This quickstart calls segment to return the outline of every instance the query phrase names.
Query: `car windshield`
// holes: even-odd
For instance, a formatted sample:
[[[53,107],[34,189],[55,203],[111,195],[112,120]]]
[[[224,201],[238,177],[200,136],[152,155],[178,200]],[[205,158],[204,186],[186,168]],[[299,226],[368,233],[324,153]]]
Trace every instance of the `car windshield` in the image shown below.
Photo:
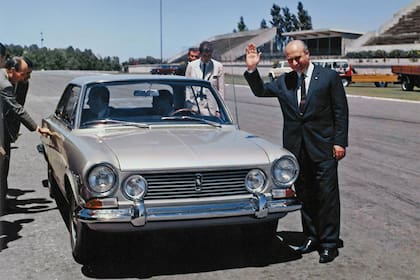
[[[194,82],[174,80],[175,81],[143,81],[135,82],[131,81],[107,83],[99,83],[91,84],[85,88],[84,95],[81,99],[80,120],[80,127],[85,128],[97,125],[112,125],[128,123],[131,127],[138,122],[138,127],[149,127],[150,125],[161,124],[193,123],[218,127],[223,124],[232,124],[231,118],[220,98],[209,84],[199,81]]]

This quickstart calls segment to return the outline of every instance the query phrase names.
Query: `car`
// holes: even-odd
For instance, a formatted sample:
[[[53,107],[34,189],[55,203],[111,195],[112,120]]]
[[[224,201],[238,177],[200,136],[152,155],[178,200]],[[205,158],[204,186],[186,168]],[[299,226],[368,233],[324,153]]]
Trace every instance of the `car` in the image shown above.
[[[84,76],[73,79],[65,88],[53,113],[42,120],[42,126],[50,128],[50,136],[41,136],[41,143],[38,148],[46,157],[50,194],[57,199],[58,193],[64,200],[69,228],[72,253],[75,260],[80,263],[88,263],[95,255],[95,241],[104,232],[118,233],[167,230],[173,228],[186,230],[192,227],[229,226],[239,225],[244,229],[258,228],[263,232],[274,236],[278,220],[290,212],[299,210],[301,205],[294,193],[294,184],[299,172],[299,166],[295,157],[282,147],[238,128],[222,98],[208,81],[177,76],[152,75],[113,74],[109,75]]]
[[[316,65],[319,65],[323,67],[332,69],[338,73],[341,79],[343,86],[346,87],[351,83],[352,78],[352,74],[354,71],[348,60],[344,59],[318,59],[320,60],[315,60],[311,61]]]
[[[279,61],[276,65],[276,66],[270,69],[268,74],[270,81],[272,81],[277,78],[282,74],[292,71],[292,69],[287,61]]]
[[[150,70],[150,74],[168,75],[172,75],[175,74],[179,67],[178,65],[163,64],[153,68]]]

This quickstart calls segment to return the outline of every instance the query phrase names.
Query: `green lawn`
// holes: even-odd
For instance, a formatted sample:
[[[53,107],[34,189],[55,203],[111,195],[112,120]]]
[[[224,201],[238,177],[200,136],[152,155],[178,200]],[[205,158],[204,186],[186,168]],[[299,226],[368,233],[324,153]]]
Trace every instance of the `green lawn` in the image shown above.
[[[366,96],[375,97],[390,98],[408,100],[420,101],[420,89],[415,86],[414,91],[402,91],[399,84],[388,84],[388,87],[384,88],[377,88],[374,84],[366,83],[359,83],[357,84],[352,84],[345,88],[347,94],[352,95]],[[229,84],[248,85],[242,75],[235,75],[225,74],[225,83]]]

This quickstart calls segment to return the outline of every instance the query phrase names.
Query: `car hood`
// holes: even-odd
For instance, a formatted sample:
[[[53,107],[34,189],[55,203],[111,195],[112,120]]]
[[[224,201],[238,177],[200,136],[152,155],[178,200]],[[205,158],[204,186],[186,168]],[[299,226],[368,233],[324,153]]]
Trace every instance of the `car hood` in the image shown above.
[[[97,135],[99,142],[106,145],[114,154],[119,161],[121,170],[125,171],[142,169],[143,170],[173,169],[184,168],[203,168],[241,166],[252,166],[268,164],[271,160],[268,155],[278,154],[282,149],[278,146],[253,135],[239,130],[209,129],[152,129],[138,131],[127,134],[107,134]]]

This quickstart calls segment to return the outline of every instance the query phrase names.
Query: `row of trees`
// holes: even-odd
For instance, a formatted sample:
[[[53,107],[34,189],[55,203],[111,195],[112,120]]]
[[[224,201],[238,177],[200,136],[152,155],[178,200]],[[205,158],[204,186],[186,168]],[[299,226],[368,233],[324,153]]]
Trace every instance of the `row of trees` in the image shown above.
[[[397,49],[388,52],[384,50],[366,51],[354,52],[350,52],[346,54],[347,59],[348,58],[408,58],[417,60],[420,56],[420,50],[414,50],[406,51]]]
[[[33,61],[35,69],[56,70],[66,69],[69,70],[92,70],[115,71],[120,71],[122,67],[125,68],[129,65],[142,64],[152,64],[161,63],[160,59],[149,56],[142,58],[130,58],[128,61],[121,64],[118,57],[98,57],[89,49],[82,50],[70,46],[65,49],[49,49],[45,47],[39,47],[35,44],[30,46],[7,45],[9,56],[20,56],[24,55]],[[281,51],[289,39],[281,36],[281,33],[299,30],[306,30],[312,28],[311,18],[308,13],[303,7],[303,3],[299,2],[297,8],[297,15],[292,14],[289,8],[280,6],[273,4],[271,11],[272,20],[270,22],[271,26],[277,28],[277,35],[275,39],[275,46],[277,50]],[[248,30],[242,15],[238,24],[238,29],[233,32],[239,32]],[[268,28],[267,23],[263,18],[260,28]]]
[[[18,45],[6,45],[9,56],[27,56],[34,64],[34,68],[38,70],[44,69],[45,70],[60,70],[64,69],[69,70],[92,70],[113,71],[117,71],[121,70],[121,65],[118,57],[98,57],[89,49],[82,50],[72,48],[71,46],[65,49],[49,49],[45,47],[40,48],[35,44],[28,47],[26,46],[23,47]]]
[[[307,10],[305,10],[302,3],[298,1],[297,10],[297,15],[293,14],[288,7],[280,7],[279,5],[273,4],[269,14],[272,16],[272,20],[270,22],[271,26],[277,28],[277,34],[275,40],[275,46],[278,51],[282,51],[285,45],[289,41],[289,37],[281,36],[282,33],[289,32],[304,30],[312,30],[312,20]],[[248,30],[243,17],[241,16],[239,21],[237,25],[237,29],[234,29],[233,32],[240,32]],[[268,28],[267,23],[265,19],[263,19],[260,24],[260,28],[263,29]]]

